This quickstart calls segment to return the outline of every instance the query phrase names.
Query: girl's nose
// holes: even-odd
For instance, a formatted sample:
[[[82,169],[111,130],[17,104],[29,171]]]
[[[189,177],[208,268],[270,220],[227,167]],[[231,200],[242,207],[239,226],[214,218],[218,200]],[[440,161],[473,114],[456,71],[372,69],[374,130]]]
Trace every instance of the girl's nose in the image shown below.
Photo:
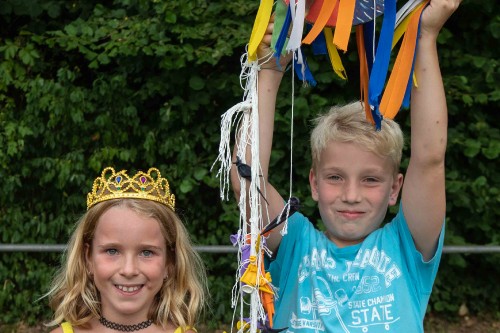
[[[121,269],[121,274],[125,276],[133,276],[138,274],[138,266],[137,259],[135,256],[131,255],[125,255],[123,259],[123,263]]]

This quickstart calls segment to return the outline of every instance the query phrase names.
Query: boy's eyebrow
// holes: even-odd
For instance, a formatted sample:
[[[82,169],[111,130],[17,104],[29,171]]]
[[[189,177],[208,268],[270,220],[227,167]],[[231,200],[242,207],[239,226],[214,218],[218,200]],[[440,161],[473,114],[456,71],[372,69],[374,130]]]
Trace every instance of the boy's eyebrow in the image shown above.
[[[342,172],[345,170],[351,169],[348,167],[329,166],[324,168],[319,169],[320,171],[325,172]],[[361,170],[363,174],[364,173],[377,173],[377,174],[385,172],[385,168],[369,166]]]

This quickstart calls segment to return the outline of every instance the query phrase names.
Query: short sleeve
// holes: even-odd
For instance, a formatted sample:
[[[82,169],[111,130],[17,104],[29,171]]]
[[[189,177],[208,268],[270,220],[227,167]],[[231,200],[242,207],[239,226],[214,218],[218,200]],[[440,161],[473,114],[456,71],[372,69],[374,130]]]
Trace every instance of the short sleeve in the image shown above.
[[[400,238],[401,248],[403,253],[408,259],[408,268],[411,275],[418,284],[419,290],[426,295],[431,293],[433,284],[436,276],[440,261],[444,242],[445,224],[444,222],[440,233],[434,255],[430,260],[426,261],[424,260],[422,254],[417,249],[403,213],[402,205],[400,205],[399,211],[393,222],[393,226],[395,227]]]
[[[68,322],[63,322],[61,325],[61,327],[64,333],[73,333],[72,325]]]
[[[183,333],[188,330],[193,330],[191,331],[197,332],[197,331],[194,327],[190,327],[188,326],[183,329],[182,327],[178,327],[174,332],[175,333]]]

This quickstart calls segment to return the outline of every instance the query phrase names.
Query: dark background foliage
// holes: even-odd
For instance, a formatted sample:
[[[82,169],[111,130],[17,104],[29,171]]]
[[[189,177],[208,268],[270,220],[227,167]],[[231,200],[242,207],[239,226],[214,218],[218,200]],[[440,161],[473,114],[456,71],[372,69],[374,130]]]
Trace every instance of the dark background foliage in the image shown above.
[[[145,0],[88,1],[76,0],[0,0],[0,183],[0,243],[65,244],[75,222],[85,209],[85,197],[95,177],[108,165],[133,171],[155,165],[167,176],[177,197],[179,210],[197,245],[229,245],[228,236],[237,229],[238,214],[234,200],[222,202],[219,196],[219,181],[211,167],[217,155],[221,114],[243,98],[239,82],[240,58],[250,34],[259,1]],[[500,99],[499,70],[500,6],[496,0],[465,1],[439,37],[441,63],[447,93],[450,119],[447,171],[448,211],[446,245],[500,244],[500,172],[498,166],[500,140],[498,104]],[[330,105],[345,102],[359,97],[355,45],[351,44],[348,52],[342,56],[349,78],[347,83],[336,78],[326,58],[309,54],[309,63],[319,85],[311,89],[295,81],[293,157],[293,190],[303,203],[303,211],[318,222],[319,218],[308,189],[310,119]],[[473,313],[485,312],[499,315],[500,293],[500,255],[444,254],[429,308],[430,312],[452,314],[465,302]],[[0,253],[0,323],[25,322],[36,325],[50,316],[45,299],[36,301],[44,293],[60,261],[58,253],[5,253]],[[230,299],[236,261],[233,254],[203,254],[210,275],[211,311],[205,320],[212,326],[231,323]],[[272,181],[288,195],[290,170],[291,78],[289,74],[280,91],[274,151],[271,163]],[[403,110],[396,118],[409,134],[408,110]]]

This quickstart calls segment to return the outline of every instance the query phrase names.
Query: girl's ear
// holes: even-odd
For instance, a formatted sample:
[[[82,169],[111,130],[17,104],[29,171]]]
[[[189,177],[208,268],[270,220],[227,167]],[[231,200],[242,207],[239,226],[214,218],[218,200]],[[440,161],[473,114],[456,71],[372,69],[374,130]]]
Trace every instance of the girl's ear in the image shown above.
[[[92,261],[91,258],[92,258],[91,253],[91,249],[89,244],[87,243],[86,242],[84,246],[85,248],[85,261],[86,269],[89,275],[92,275],[93,273]]]
[[[175,275],[175,266],[174,268],[173,264],[167,264],[165,268],[164,275],[163,274],[163,279],[165,280]]]

